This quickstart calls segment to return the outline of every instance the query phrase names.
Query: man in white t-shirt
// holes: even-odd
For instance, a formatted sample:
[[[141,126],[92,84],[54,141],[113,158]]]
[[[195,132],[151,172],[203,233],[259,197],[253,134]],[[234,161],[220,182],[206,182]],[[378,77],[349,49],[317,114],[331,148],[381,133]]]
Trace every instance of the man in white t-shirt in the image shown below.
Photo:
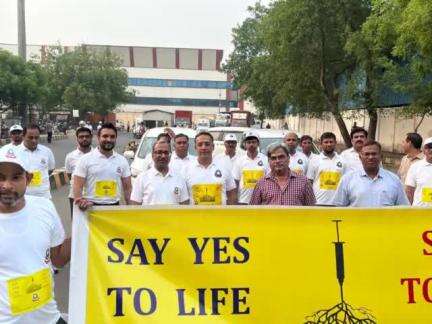
[[[284,142],[288,148],[290,157],[289,158],[289,166],[290,170],[298,174],[306,175],[308,166],[308,158],[304,153],[297,150],[298,145],[299,141],[298,136],[295,132],[288,132],[284,138]]]
[[[237,185],[239,198],[239,204],[243,204],[245,205],[249,204],[252,194],[257,182],[269,172],[269,166],[267,157],[263,154],[259,152],[259,136],[255,130],[251,130],[244,133],[243,139],[244,137],[243,143],[246,149],[247,154],[238,158],[234,165],[232,173]]]
[[[189,204],[189,196],[185,180],[179,173],[169,167],[171,148],[169,144],[165,142],[155,142],[152,149],[153,165],[150,169],[141,173],[136,180],[133,186],[130,200],[132,205],[178,204]]]
[[[344,161],[347,172],[356,171],[363,171],[363,166],[362,162],[360,158],[360,153],[363,147],[367,140],[368,132],[364,128],[360,127],[353,127],[350,133],[351,143],[352,143],[352,147],[343,151],[340,155]]]
[[[22,143],[23,139],[23,129],[21,125],[16,124],[16,125],[11,126],[9,130],[10,142],[10,143],[3,146],[2,145],[2,149],[15,148],[19,146]]]
[[[172,140],[174,144],[174,151],[171,156],[169,164],[169,170],[173,170],[179,174],[183,174],[184,171],[187,166],[195,161],[196,157],[191,155],[188,153],[189,147],[189,137],[184,134],[176,134]]]
[[[73,151],[67,154],[65,160],[65,170],[70,180],[71,178],[70,184],[69,201],[70,203],[71,217],[73,212],[73,189],[72,191],[73,184],[73,180],[72,175],[76,167],[78,160],[85,154],[89,153],[92,149],[91,145],[92,141],[92,134],[90,130],[86,127],[79,127],[76,131],[77,148]]]
[[[314,192],[316,199],[316,204],[321,205],[333,205],[333,199],[339,184],[341,178],[345,172],[344,162],[340,156],[335,152],[336,142],[336,135],[330,132],[326,132],[322,134],[320,139],[322,151],[317,157],[312,159],[309,163],[307,174],[308,179],[312,182]]]
[[[309,135],[302,135],[300,139],[300,146],[302,150],[302,151],[308,159],[308,163],[310,164],[311,160],[319,156],[319,154],[315,154],[312,150],[313,150],[313,138]]]
[[[73,186],[74,202],[80,209],[84,210],[93,205],[119,205],[122,194],[127,205],[129,203],[131,188],[131,174],[129,165],[127,161],[124,157],[113,150],[115,146],[117,137],[117,129],[112,123],[102,124],[101,128],[98,132],[98,137],[99,146],[91,152],[84,155],[80,158],[73,174]]]
[[[203,131],[196,135],[195,140],[195,147],[198,155],[196,161],[187,167],[185,171],[185,177],[188,188],[191,204],[200,205],[227,205],[236,204],[237,200],[236,186],[231,171],[227,170],[224,166],[212,160],[212,155],[214,148],[213,138],[210,133]]]
[[[225,152],[218,154],[214,157],[214,161],[221,164],[228,170],[233,170],[234,165],[235,161],[242,155],[236,150],[237,146],[237,138],[235,134],[229,133],[224,136],[224,140]]]
[[[19,150],[22,151],[22,157],[27,164],[31,173],[33,174],[32,180],[27,189],[26,194],[40,197],[51,198],[49,178],[55,167],[55,161],[53,153],[49,148],[43,145],[39,144],[40,134],[40,129],[38,125],[32,124],[25,127],[23,133],[24,138],[22,143],[19,147]]]
[[[417,206],[432,207],[432,136],[424,141],[423,152],[425,158],[411,165],[408,171],[405,182],[407,196],[409,200],[413,206]]]
[[[48,324],[65,323],[61,317],[54,298],[54,286],[50,263],[56,267],[63,267],[70,259],[71,238],[66,239],[62,225],[53,203],[47,198],[25,195],[27,185],[31,182],[32,174],[27,172],[28,168],[17,151],[9,149],[1,151],[0,158],[0,323],[27,324]]]

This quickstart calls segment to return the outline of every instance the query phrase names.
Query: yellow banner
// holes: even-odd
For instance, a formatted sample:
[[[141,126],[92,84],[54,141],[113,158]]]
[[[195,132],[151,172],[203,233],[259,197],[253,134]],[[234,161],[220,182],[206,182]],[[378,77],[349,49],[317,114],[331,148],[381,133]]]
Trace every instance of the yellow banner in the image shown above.
[[[432,322],[432,213],[430,209],[290,209],[277,208],[225,209],[216,208],[198,209],[114,209],[91,211],[88,216],[89,239],[88,245],[85,323],[273,323],[339,323],[426,324]]]

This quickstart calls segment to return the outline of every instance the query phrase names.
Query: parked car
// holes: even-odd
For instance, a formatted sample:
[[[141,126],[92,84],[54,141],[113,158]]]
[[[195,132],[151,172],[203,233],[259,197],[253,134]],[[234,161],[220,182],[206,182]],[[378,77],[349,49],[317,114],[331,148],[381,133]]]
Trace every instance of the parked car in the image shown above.
[[[137,177],[142,171],[147,169],[152,160],[151,155],[152,147],[158,135],[165,132],[166,128],[164,127],[158,127],[156,128],[148,129],[144,134],[141,139],[137,150],[135,154],[133,151],[125,151],[124,154],[125,157],[134,160],[131,164],[131,171],[133,179]],[[196,152],[194,146],[194,142],[196,131],[189,128],[173,127],[172,130],[176,135],[181,133],[187,135],[189,138],[189,154],[196,155]]]

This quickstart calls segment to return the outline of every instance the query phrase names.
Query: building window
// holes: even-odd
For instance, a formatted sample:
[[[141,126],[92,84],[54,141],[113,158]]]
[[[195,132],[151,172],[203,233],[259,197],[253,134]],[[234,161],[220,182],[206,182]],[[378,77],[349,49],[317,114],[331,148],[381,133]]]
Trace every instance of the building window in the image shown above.
[[[171,80],[163,79],[141,78],[128,78],[128,84],[131,86],[161,87],[191,88],[219,89],[233,89],[233,85],[232,82],[222,81],[195,80]]]
[[[238,101],[230,101],[214,99],[194,99],[172,98],[167,98],[145,97],[134,97],[130,103],[137,104],[145,105],[166,106],[186,106],[209,107],[224,107],[222,108],[228,107],[232,108],[237,107]]]

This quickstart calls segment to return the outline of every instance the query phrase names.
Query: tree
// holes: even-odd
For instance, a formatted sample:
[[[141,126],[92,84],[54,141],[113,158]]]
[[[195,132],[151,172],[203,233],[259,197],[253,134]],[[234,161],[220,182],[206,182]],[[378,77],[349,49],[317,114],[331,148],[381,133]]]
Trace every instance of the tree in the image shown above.
[[[19,107],[26,109],[31,106],[39,104],[43,99],[47,92],[47,75],[40,65],[30,61],[27,62],[18,56],[6,51],[0,50],[0,107],[4,106],[13,110],[23,116],[27,113],[24,111],[17,112]]]
[[[419,0],[393,0],[399,6],[399,23],[397,27],[398,37],[394,49],[394,53],[405,63],[394,67],[393,73],[395,88],[399,91],[409,95],[412,101],[410,106],[402,111],[407,116],[420,116],[421,118],[414,131],[417,131],[424,118],[432,115],[432,2]],[[403,75],[403,78],[398,78],[397,75]]]
[[[128,76],[126,71],[121,68],[121,63],[120,59],[109,51],[98,52],[87,50],[85,46],[81,46],[71,52],[64,52],[61,46],[56,46],[48,49],[46,56],[42,61],[42,64],[46,69],[49,76],[49,92],[45,99],[45,105],[49,107],[61,107],[68,110],[77,109],[80,113],[93,112],[105,114],[115,109],[118,104],[128,102],[134,94],[127,90],[128,82]]]
[[[262,19],[268,14],[270,9],[256,2],[255,6],[248,7],[248,12],[252,15],[240,25],[233,29],[233,41],[234,49],[226,63],[223,67],[225,71],[233,76],[236,87],[242,88],[244,98],[252,100],[257,109],[258,116],[265,118],[276,118],[284,116],[284,108],[286,103],[277,102],[276,97],[277,93],[273,71],[273,65],[264,46],[264,41],[261,28]]]
[[[392,67],[400,65],[400,60],[393,54],[393,50],[397,37],[396,24],[400,14],[398,5],[385,0],[375,0],[373,4],[371,12],[359,31],[352,32],[347,41],[346,48],[348,54],[354,55],[356,68],[347,74],[348,84],[347,98],[354,101],[358,107],[365,109],[369,116],[369,138],[375,139],[378,120],[378,115],[377,108],[383,105],[382,100],[382,96],[387,87],[392,87],[393,82],[389,82],[389,74],[395,69]],[[400,78],[399,72],[396,78]]]
[[[267,105],[261,108],[271,111],[267,115],[280,111],[282,107],[290,106],[295,114],[318,117],[329,111],[334,116],[346,145],[351,146],[349,133],[342,117],[343,108],[340,99],[339,83],[344,74],[354,69],[355,61],[353,56],[346,53],[345,46],[348,38],[351,33],[360,29],[370,10],[370,3],[365,0],[278,0],[261,15],[251,18],[253,24],[247,20],[233,33],[235,49],[227,64],[234,76],[240,76],[239,84],[249,87],[249,83],[256,81],[259,70],[257,64],[265,62],[269,73],[261,74],[261,96],[259,91],[253,91],[252,98],[261,97],[271,89],[272,105]],[[257,39],[245,35],[248,29],[257,29]],[[250,70],[244,67],[250,65]],[[243,56],[237,53],[245,53]]]

